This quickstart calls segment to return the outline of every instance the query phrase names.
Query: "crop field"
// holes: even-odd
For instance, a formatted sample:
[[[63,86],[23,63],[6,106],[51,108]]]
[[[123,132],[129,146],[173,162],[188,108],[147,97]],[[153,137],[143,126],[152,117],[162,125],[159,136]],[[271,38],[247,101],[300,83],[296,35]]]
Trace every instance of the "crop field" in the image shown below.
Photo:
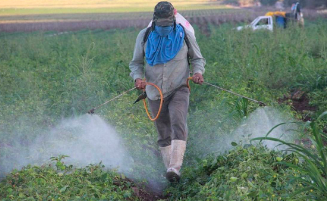
[[[118,28],[127,28],[131,27],[138,28],[146,27],[152,17],[152,11],[156,1],[126,1],[114,0],[109,2],[99,0],[87,1],[83,0],[69,1],[64,0],[62,1],[35,1],[29,2],[17,0],[13,1],[6,0],[0,3],[0,32],[19,32],[42,31],[74,31],[87,29],[90,30],[100,29],[104,30]],[[203,32],[208,32],[208,24],[219,25],[227,22],[234,23],[239,23],[250,22],[259,15],[263,15],[274,8],[259,8],[241,9],[220,4],[222,3],[211,1],[193,1],[174,1],[172,2],[180,13],[191,23],[199,26]],[[319,13],[314,10],[305,10],[304,13],[307,19],[315,19],[321,17],[326,17],[326,13]]]
[[[81,0],[72,1],[66,0],[58,1],[54,0],[42,1],[38,0],[36,1],[4,0],[0,2],[0,15],[20,15],[43,14],[52,14],[75,13],[106,13],[129,12],[152,11],[157,2],[153,0],[125,0],[127,1],[119,0],[112,0],[108,1],[104,0],[89,0],[91,1]],[[170,1],[181,10],[189,10],[208,9],[212,9],[227,8],[231,6],[222,5],[218,2],[205,0],[191,0],[187,1],[183,0]]]
[[[64,13],[54,5],[72,3],[68,8],[83,9],[89,6],[96,10],[121,5],[126,1],[115,0],[113,4],[103,0],[90,1],[94,7],[82,0],[40,1],[36,0],[27,5],[24,0],[0,1],[0,95],[0,200],[254,200],[323,200],[327,195],[326,121],[327,95],[327,24],[324,14],[306,10],[307,20],[303,28],[291,24],[287,29],[276,29],[272,32],[246,30],[238,32],[234,27],[267,12],[251,8],[241,9],[232,8],[193,10],[187,9],[179,11],[194,25],[197,41],[206,60],[205,81],[265,103],[266,107],[206,85],[191,84],[190,106],[188,116],[189,138],[180,183],[168,184],[163,175],[165,170],[156,141],[157,135],[154,125],[147,117],[141,103],[133,104],[139,93],[135,90],[96,110],[94,115],[86,114],[88,110],[118,95],[134,86],[128,66],[132,56],[136,37],[141,29],[149,23],[151,16],[150,9],[137,12],[112,13],[108,12]],[[27,9],[35,9],[29,16],[27,11],[18,16],[12,9]],[[155,1],[141,1],[133,3],[146,4],[153,8]],[[53,10],[50,14],[42,15],[43,6]],[[274,127],[266,139],[261,139]],[[188,1],[201,4],[207,1]]]
[[[101,30],[116,29],[121,29],[133,27],[136,28],[142,28],[147,26],[152,16],[152,12],[144,12],[144,9],[139,12],[133,12],[123,11],[122,13],[95,11],[84,13],[77,13],[73,14],[67,11],[69,13],[54,14],[50,13],[46,14],[32,14],[28,15],[24,14],[16,15],[0,15],[0,32],[20,32],[43,31],[57,31],[61,32],[65,31],[90,30],[103,29]],[[192,24],[199,26],[202,32],[207,32],[209,24],[214,25],[220,25],[227,22],[236,24],[243,23],[249,23],[258,16],[262,15],[271,10],[271,8],[257,9],[243,9],[206,7],[204,10],[200,5],[199,10],[179,10],[180,13]],[[327,14],[311,10],[305,10],[304,13],[307,20],[313,20],[319,18],[326,18]]]

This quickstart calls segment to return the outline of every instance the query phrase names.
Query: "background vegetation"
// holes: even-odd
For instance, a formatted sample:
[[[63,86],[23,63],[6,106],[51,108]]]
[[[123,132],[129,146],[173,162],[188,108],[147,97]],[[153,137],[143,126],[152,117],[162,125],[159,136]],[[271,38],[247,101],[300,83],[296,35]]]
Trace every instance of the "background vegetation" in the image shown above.
[[[0,15],[14,15],[47,14],[57,14],[68,13],[72,14],[77,13],[107,13],[130,12],[148,12],[153,11],[154,6],[156,5],[158,1],[152,0],[129,0],[125,1],[119,0],[112,0],[108,1],[102,0],[92,0],[88,1],[84,0],[72,0],[74,1],[67,0],[55,1],[57,0],[39,1],[35,1],[29,2],[18,0],[11,1],[9,0],[5,0],[0,2]],[[191,0],[187,1],[183,0],[175,0],[171,2],[180,10],[190,10],[209,9],[213,9],[226,8],[227,6],[220,4],[222,3],[217,1],[199,0]]]
[[[255,3],[260,3],[265,6],[274,6],[278,1],[283,2],[284,6],[291,6],[293,3],[300,2],[301,6],[307,8],[326,8],[327,6],[327,5],[326,1],[322,0],[224,0],[223,2],[227,4],[238,5],[248,6],[251,5],[251,6],[257,4]]]

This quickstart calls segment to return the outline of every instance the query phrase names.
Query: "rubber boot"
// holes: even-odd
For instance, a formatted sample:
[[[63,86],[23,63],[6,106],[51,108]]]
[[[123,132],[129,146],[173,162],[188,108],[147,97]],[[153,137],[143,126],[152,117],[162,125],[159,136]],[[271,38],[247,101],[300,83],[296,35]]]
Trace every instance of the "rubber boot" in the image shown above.
[[[180,171],[183,161],[184,154],[186,149],[186,141],[180,140],[172,140],[171,148],[172,150],[171,155],[170,162],[166,175],[167,180],[171,182],[178,182],[180,179]]]
[[[167,170],[168,168],[170,163],[171,153],[171,145],[164,147],[159,147],[159,149],[160,149],[164,164]]]

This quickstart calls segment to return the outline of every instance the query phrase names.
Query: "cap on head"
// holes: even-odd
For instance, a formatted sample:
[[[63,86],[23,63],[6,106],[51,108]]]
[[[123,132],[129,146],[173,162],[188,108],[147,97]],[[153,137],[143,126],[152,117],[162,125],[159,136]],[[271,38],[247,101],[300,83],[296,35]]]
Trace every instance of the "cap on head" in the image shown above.
[[[157,26],[171,26],[174,24],[175,18],[174,13],[174,9],[173,5],[169,2],[165,1],[161,1],[155,6],[154,11],[153,20]]]

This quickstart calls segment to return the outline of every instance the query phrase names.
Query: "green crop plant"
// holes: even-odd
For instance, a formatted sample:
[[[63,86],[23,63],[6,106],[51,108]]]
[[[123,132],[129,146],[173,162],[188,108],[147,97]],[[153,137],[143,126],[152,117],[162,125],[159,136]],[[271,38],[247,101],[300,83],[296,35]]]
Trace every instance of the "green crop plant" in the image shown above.
[[[211,156],[199,161],[197,165],[193,167],[186,168],[183,173],[183,178],[179,184],[173,185],[166,189],[166,193],[171,195],[170,200],[200,200],[204,198],[211,200],[285,200],[289,199],[289,195],[297,190],[297,183],[290,184],[289,179],[294,175],[298,175],[297,171],[284,165],[279,164],[278,160],[283,157],[284,160],[295,164],[298,159],[294,154],[283,154],[279,152],[270,151],[263,147],[248,146],[248,148],[243,148],[238,145],[235,149],[219,156]],[[295,200],[303,200],[299,192]]]
[[[318,121],[327,115],[327,112],[323,112],[315,121],[307,122],[304,127],[307,129],[310,129],[312,136],[311,143],[312,141],[311,149],[294,143],[284,141],[280,139],[269,137],[269,132],[266,137],[262,137],[251,139],[254,140],[267,140],[274,141],[287,146],[287,149],[284,151],[292,152],[298,155],[303,161],[303,165],[293,164],[286,161],[282,161],[279,163],[290,167],[299,172],[299,175],[294,177],[290,180],[290,183],[297,182],[301,183],[301,188],[300,188],[294,192],[293,197],[299,193],[304,192],[306,193],[306,198],[311,199],[324,200],[327,195],[327,152],[325,144],[327,139],[326,135],[318,126]],[[277,125],[273,130],[278,127]]]
[[[113,171],[105,171],[103,164],[90,165],[84,168],[77,168],[70,165],[70,171],[62,172],[62,166],[58,166],[58,162],[62,162],[62,158],[56,163],[58,170],[54,169],[52,164],[49,164],[38,167],[39,166],[27,166],[20,170],[14,170],[4,179],[0,183],[0,196],[1,200],[84,200],[130,200],[133,194],[132,188],[135,185],[123,175]],[[132,200],[139,200],[135,196]]]

